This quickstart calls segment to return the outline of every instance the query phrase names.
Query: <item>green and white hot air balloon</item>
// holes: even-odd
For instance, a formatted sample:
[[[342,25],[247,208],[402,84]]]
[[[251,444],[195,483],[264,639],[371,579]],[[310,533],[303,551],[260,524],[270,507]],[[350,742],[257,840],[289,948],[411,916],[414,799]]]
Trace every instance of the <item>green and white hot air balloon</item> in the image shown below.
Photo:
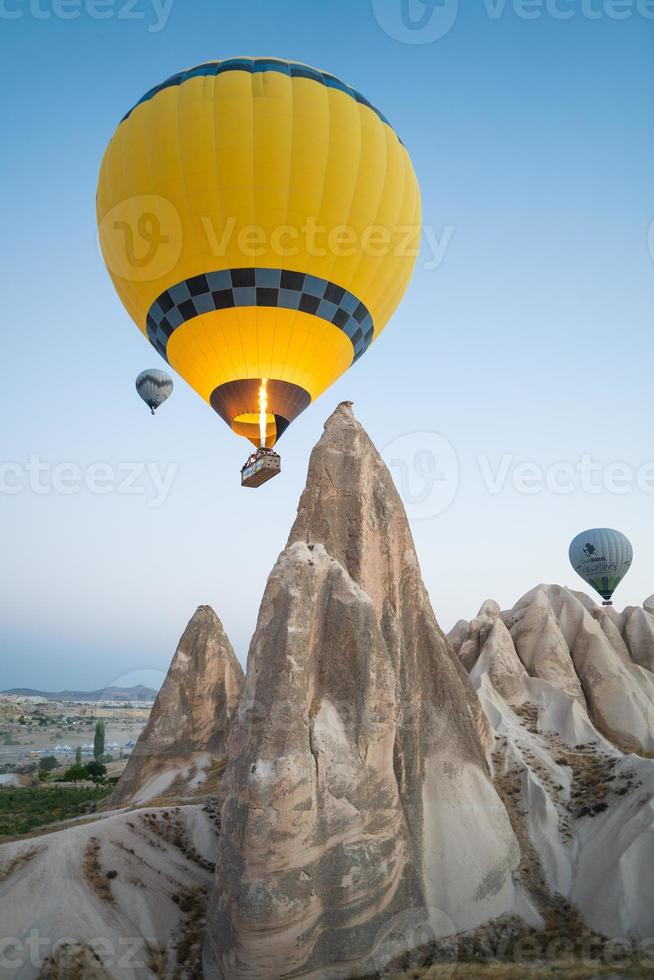
[[[632,545],[625,535],[616,530],[608,528],[594,528],[582,532],[575,537],[569,546],[569,558],[573,567],[583,580],[602,596],[604,605],[611,605],[613,593],[630,568],[633,558]]]

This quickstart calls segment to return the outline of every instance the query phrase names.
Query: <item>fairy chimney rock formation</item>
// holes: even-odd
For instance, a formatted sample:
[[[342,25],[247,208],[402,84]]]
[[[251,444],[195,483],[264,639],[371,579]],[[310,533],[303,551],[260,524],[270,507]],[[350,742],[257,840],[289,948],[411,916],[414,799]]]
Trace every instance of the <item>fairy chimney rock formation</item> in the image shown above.
[[[146,726],[141,734],[112,796],[112,803],[140,803],[160,796],[205,794],[218,786],[218,778],[226,762],[226,742],[243,687],[244,674],[219,619],[209,605],[199,607],[185,629]]]
[[[495,769],[497,779],[511,790],[504,796],[531,841],[530,874],[540,867],[541,887],[535,879],[540,913],[549,921],[563,898],[572,903],[584,923],[601,934],[627,941],[642,941],[654,934],[654,877],[642,872],[654,862],[654,617],[646,604],[619,611],[598,606],[586,595],[553,585],[541,585],[527,593],[511,610],[502,613],[488,630],[488,602],[467,628],[462,620],[450,634],[450,642],[464,660],[496,736]]]
[[[492,784],[486,759],[488,728],[469,678],[439,630],[423,583],[406,515],[388,470],[346,402],[335,410],[311,456],[307,483],[287,545],[268,580],[250,650],[245,689],[230,739],[230,760],[223,782],[222,832],[204,950],[205,978],[266,980],[295,975],[325,979],[364,975],[410,945],[422,927],[435,936],[467,929],[514,909],[519,902],[511,874],[519,857],[510,822]]]

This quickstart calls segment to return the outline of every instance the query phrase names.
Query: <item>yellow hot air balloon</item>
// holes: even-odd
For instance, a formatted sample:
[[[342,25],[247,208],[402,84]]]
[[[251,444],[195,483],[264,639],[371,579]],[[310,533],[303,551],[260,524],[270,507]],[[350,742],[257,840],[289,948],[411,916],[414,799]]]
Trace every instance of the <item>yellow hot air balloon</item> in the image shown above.
[[[363,96],[333,76],[301,64],[272,59],[240,59],[205,63],[173,76],[150,91],[122,119],[105,153],[99,176],[97,211],[101,248],[116,289],[130,316],[160,354],[236,432],[260,446],[272,447],[290,423],[358,359],[384,328],[409,284],[420,240],[420,192],[409,154],[388,121]]]

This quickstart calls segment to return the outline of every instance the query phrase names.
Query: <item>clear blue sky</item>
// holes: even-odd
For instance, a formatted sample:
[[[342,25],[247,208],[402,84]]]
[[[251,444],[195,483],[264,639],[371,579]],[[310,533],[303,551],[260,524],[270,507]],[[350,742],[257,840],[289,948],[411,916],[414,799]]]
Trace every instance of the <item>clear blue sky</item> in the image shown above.
[[[578,530],[598,524],[619,527],[633,540],[637,559],[616,604],[636,604],[654,591],[654,573],[646,556],[654,551],[654,471],[634,474],[654,459],[652,428],[652,326],[654,267],[647,240],[654,213],[654,22],[644,1],[562,0],[528,4],[445,0],[430,11],[418,0],[410,0],[409,15],[429,20],[421,37],[401,21],[401,0],[177,0],[164,15],[150,0],[118,1],[96,8],[85,0],[5,0],[0,6],[3,150],[2,212],[3,347],[0,401],[5,482],[24,480],[21,493],[1,492],[0,686],[89,687],[110,682],[133,670],[166,670],[179,635],[198,603],[211,603],[244,658],[266,578],[286,539],[305,477],[308,455],[334,405],[347,397],[379,448],[389,445],[394,474],[423,502],[410,505],[419,558],[442,627],[472,616],[486,596],[508,606],[540,580],[579,585],[567,562],[567,542]],[[426,249],[406,298],[378,344],[326,395],[300,417],[281,442],[284,475],[257,493],[241,491],[237,480],[245,447],[181,380],[171,401],[153,421],[133,392],[134,377],[157,360],[114,295],[96,244],[94,200],[100,158],[119,118],[146,90],[183,66],[238,54],[273,55],[311,63],[349,81],[386,114],[407,144],[422,185],[425,223],[448,245],[439,268],[430,269]],[[35,492],[23,470],[31,455],[48,464],[143,463],[176,467],[172,488],[162,506],[152,507],[152,494]],[[575,467],[584,455],[601,466],[591,491],[576,474],[570,493],[516,489],[516,466],[529,461],[546,470],[557,461]],[[431,493],[422,479],[423,448],[436,447],[437,471],[446,474]],[[488,478],[502,463],[507,481],[489,493]],[[443,512],[455,479],[451,451],[459,462],[456,494]]]

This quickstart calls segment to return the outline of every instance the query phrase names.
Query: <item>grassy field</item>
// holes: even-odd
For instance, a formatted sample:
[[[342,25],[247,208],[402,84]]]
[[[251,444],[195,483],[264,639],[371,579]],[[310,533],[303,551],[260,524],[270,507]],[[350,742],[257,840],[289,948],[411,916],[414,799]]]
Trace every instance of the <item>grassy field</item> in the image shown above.
[[[76,817],[93,811],[97,803],[106,797],[113,787],[109,786],[95,787],[71,787],[46,786],[35,788],[0,788],[0,842],[16,836],[24,835],[52,823]]]

